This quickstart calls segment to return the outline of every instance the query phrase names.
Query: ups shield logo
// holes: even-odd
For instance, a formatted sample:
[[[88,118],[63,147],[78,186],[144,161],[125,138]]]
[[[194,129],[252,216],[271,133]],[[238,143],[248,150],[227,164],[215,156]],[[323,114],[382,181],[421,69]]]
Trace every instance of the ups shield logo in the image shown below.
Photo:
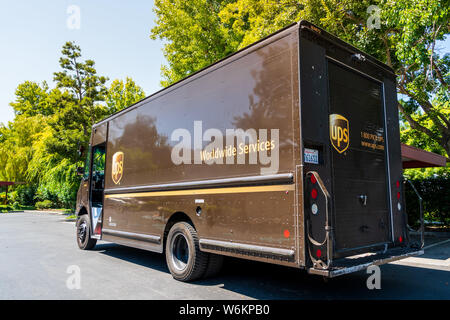
[[[115,184],[117,184],[121,181],[123,174],[123,164],[124,156],[123,152],[117,152],[113,155],[112,160],[112,179]]]
[[[330,139],[333,147],[340,153],[346,151],[349,146],[349,124],[347,119],[341,115],[337,114],[330,114]]]

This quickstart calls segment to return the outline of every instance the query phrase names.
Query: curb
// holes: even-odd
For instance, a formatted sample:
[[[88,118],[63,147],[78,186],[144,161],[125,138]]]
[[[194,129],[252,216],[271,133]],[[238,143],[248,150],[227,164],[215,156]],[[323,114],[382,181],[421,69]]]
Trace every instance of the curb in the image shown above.
[[[24,212],[31,213],[37,212],[46,213],[62,215],[66,215],[67,214],[61,211],[44,210],[24,210]]]

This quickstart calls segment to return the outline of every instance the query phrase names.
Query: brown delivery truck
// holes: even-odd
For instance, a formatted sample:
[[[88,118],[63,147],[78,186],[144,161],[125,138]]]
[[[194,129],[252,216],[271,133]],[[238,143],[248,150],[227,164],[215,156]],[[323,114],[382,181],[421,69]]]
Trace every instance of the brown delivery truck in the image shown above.
[[[308,22],[301,21],[271,35],[95,124],[93,128],[85,168],[78,168],[82,179],[77,198],[77,241],[81,249],[92,249],[98,239],[165,254],[169,269],[175,279],[186,281],[214,275],[219,269],[224,255],[305,269],[312,274],[332,277],[364,269],[373,264],[380,264],[423,253],[421,245],[414,245],[408,236],[403,187],[395,76],[391,68]]]

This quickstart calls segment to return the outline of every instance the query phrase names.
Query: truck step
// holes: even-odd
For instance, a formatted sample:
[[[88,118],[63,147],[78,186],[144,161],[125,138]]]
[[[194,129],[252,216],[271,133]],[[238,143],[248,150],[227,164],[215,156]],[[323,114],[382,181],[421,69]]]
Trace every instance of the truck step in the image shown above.
[[[326,277],[331,278],[363,270],[372,265],[380,265],[412,256],[422,255],[424,251],[420,249],[407,247],[409,248],[395,248],[389,249],[385,252],[370,252],[363,254],[338,259],[333,261],[332,268],[328,269],[309,268],[307,273],[319,275]]]

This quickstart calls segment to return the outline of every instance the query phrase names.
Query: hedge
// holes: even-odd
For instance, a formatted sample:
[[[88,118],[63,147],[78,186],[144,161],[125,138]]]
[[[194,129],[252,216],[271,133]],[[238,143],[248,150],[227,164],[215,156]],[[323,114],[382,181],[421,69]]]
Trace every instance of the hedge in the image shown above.
[[[35,205],[36,209],[48,209],[54,207],[54,205],[52,201],[48,200],[44,200],[39,202],[38,203],[37,201]]]
[[[423,211],[425,220],[437,221],[449,226],[450,220],[449,214],[450,210],[450,179],[446,178],[438,177],[436,178],[415,179],[411,181],[423,199]],[[419,216],[420,218],[419,201],[414,191],[407,181],[405,184],[405,195],[406,209],[408,216],[408,221],[411,226],[418,226]]]

